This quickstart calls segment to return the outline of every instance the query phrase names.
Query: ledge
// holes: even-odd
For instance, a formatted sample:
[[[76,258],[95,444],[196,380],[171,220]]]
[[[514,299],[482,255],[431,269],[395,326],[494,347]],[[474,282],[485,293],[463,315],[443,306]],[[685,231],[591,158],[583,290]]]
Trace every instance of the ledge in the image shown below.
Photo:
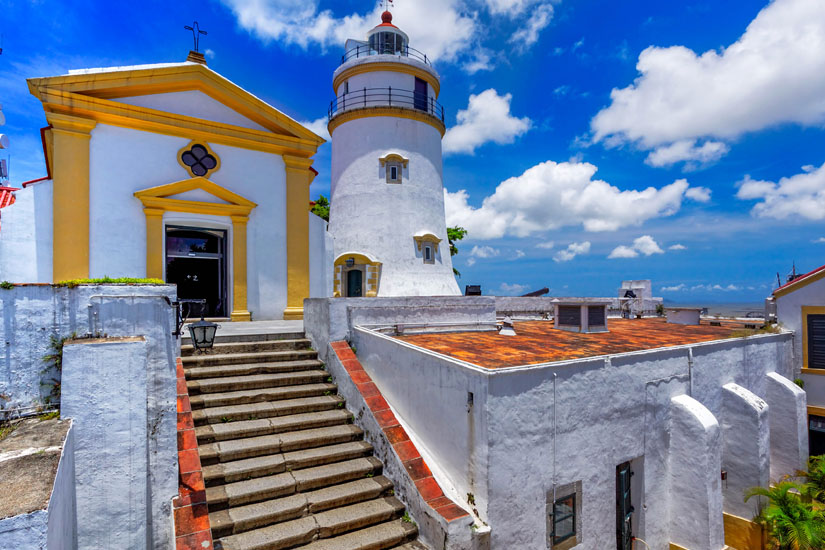
[[[392,447],[422,499],[437,513],[448,522],[469,517],[469,513],[446,496],[413,442],[393,413],[380,391],[366,372],[348,344],[344,340],[330,343],[333,350],[352,380],[382,431],[383,435]]]
[[[197,439],[191,412],[191,407],[181,357],[176,360],[177,378],[177,430],[179,473],[179,494],[173,501],[176,550],[213,550],[213,544],[206,500],[206,491],[198,451]]]

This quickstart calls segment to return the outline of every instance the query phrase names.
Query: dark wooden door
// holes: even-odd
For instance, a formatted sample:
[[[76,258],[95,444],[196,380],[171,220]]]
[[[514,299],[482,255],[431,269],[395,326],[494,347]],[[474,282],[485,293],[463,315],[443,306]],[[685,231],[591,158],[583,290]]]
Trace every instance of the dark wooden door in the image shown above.
[[[347,272],[347,297],[362,297],[362,278],[363,276],[361,271],[357,269]]]
[[[424,111],[428,111],[428,85],[426,81],[416,77],[415,80],[414,105],[415,109]]]
[[[631,503],[631,478],[633,474],[630,463],[626,462],[616,467],[616,520],[617,550],[632,550],[632,521],[633,507]]]

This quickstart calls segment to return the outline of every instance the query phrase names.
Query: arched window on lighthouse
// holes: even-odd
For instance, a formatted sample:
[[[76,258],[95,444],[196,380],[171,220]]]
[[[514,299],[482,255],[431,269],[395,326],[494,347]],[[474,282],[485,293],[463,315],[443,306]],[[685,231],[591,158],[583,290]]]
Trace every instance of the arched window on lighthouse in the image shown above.
[[[408,167],[409,160],[397,154],[391,153],[379,159],[381,167],[384,171],[385,178],[387,183],[393,183],[398,184],[402,183],[404,170]]]

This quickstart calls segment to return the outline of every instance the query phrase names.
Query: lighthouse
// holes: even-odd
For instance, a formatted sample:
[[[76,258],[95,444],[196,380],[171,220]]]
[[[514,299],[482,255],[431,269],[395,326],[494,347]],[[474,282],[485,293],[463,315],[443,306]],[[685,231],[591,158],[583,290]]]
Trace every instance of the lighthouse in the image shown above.
[[[443,192],[442,141],[445,130],[443,107],[437,101],[440,89],[440,79],[427,55],[411,47],[407,35],[392,23],[392,13],[384,11],[381,24],[369,31],[366,41],[349,39],[341,63],[334,73],[333,84],[336,96],[330,105],[328,126],[332,141],[331,207],[329,230],[334,239],[334,297],[439,296],[461,294],[454,276],[446,228]]]

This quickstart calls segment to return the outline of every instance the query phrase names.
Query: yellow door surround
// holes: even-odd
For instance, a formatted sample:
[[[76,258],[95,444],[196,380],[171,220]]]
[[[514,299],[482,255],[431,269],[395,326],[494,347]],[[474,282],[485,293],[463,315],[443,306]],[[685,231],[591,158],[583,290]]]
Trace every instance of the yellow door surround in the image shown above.
[[[257,205],[253,202],[214,183],[203,177],[197,177],[139,191],[133,194],[143,203],[147,230],[146,259],[147,270],[146,276],[150,278],[162,278],[164,257],[163,248],[163,240],[164,236],[162,218],[165,212],[179,212],[230,217],[233,227],[232,250],[233,280],[233,309],[231,313],[231,321],[251,321],[251,316],[247,303],[247,224],[250,213]],[[226,202],[216,203],[173,199],[167,197],[194,190],[202,190]]]

